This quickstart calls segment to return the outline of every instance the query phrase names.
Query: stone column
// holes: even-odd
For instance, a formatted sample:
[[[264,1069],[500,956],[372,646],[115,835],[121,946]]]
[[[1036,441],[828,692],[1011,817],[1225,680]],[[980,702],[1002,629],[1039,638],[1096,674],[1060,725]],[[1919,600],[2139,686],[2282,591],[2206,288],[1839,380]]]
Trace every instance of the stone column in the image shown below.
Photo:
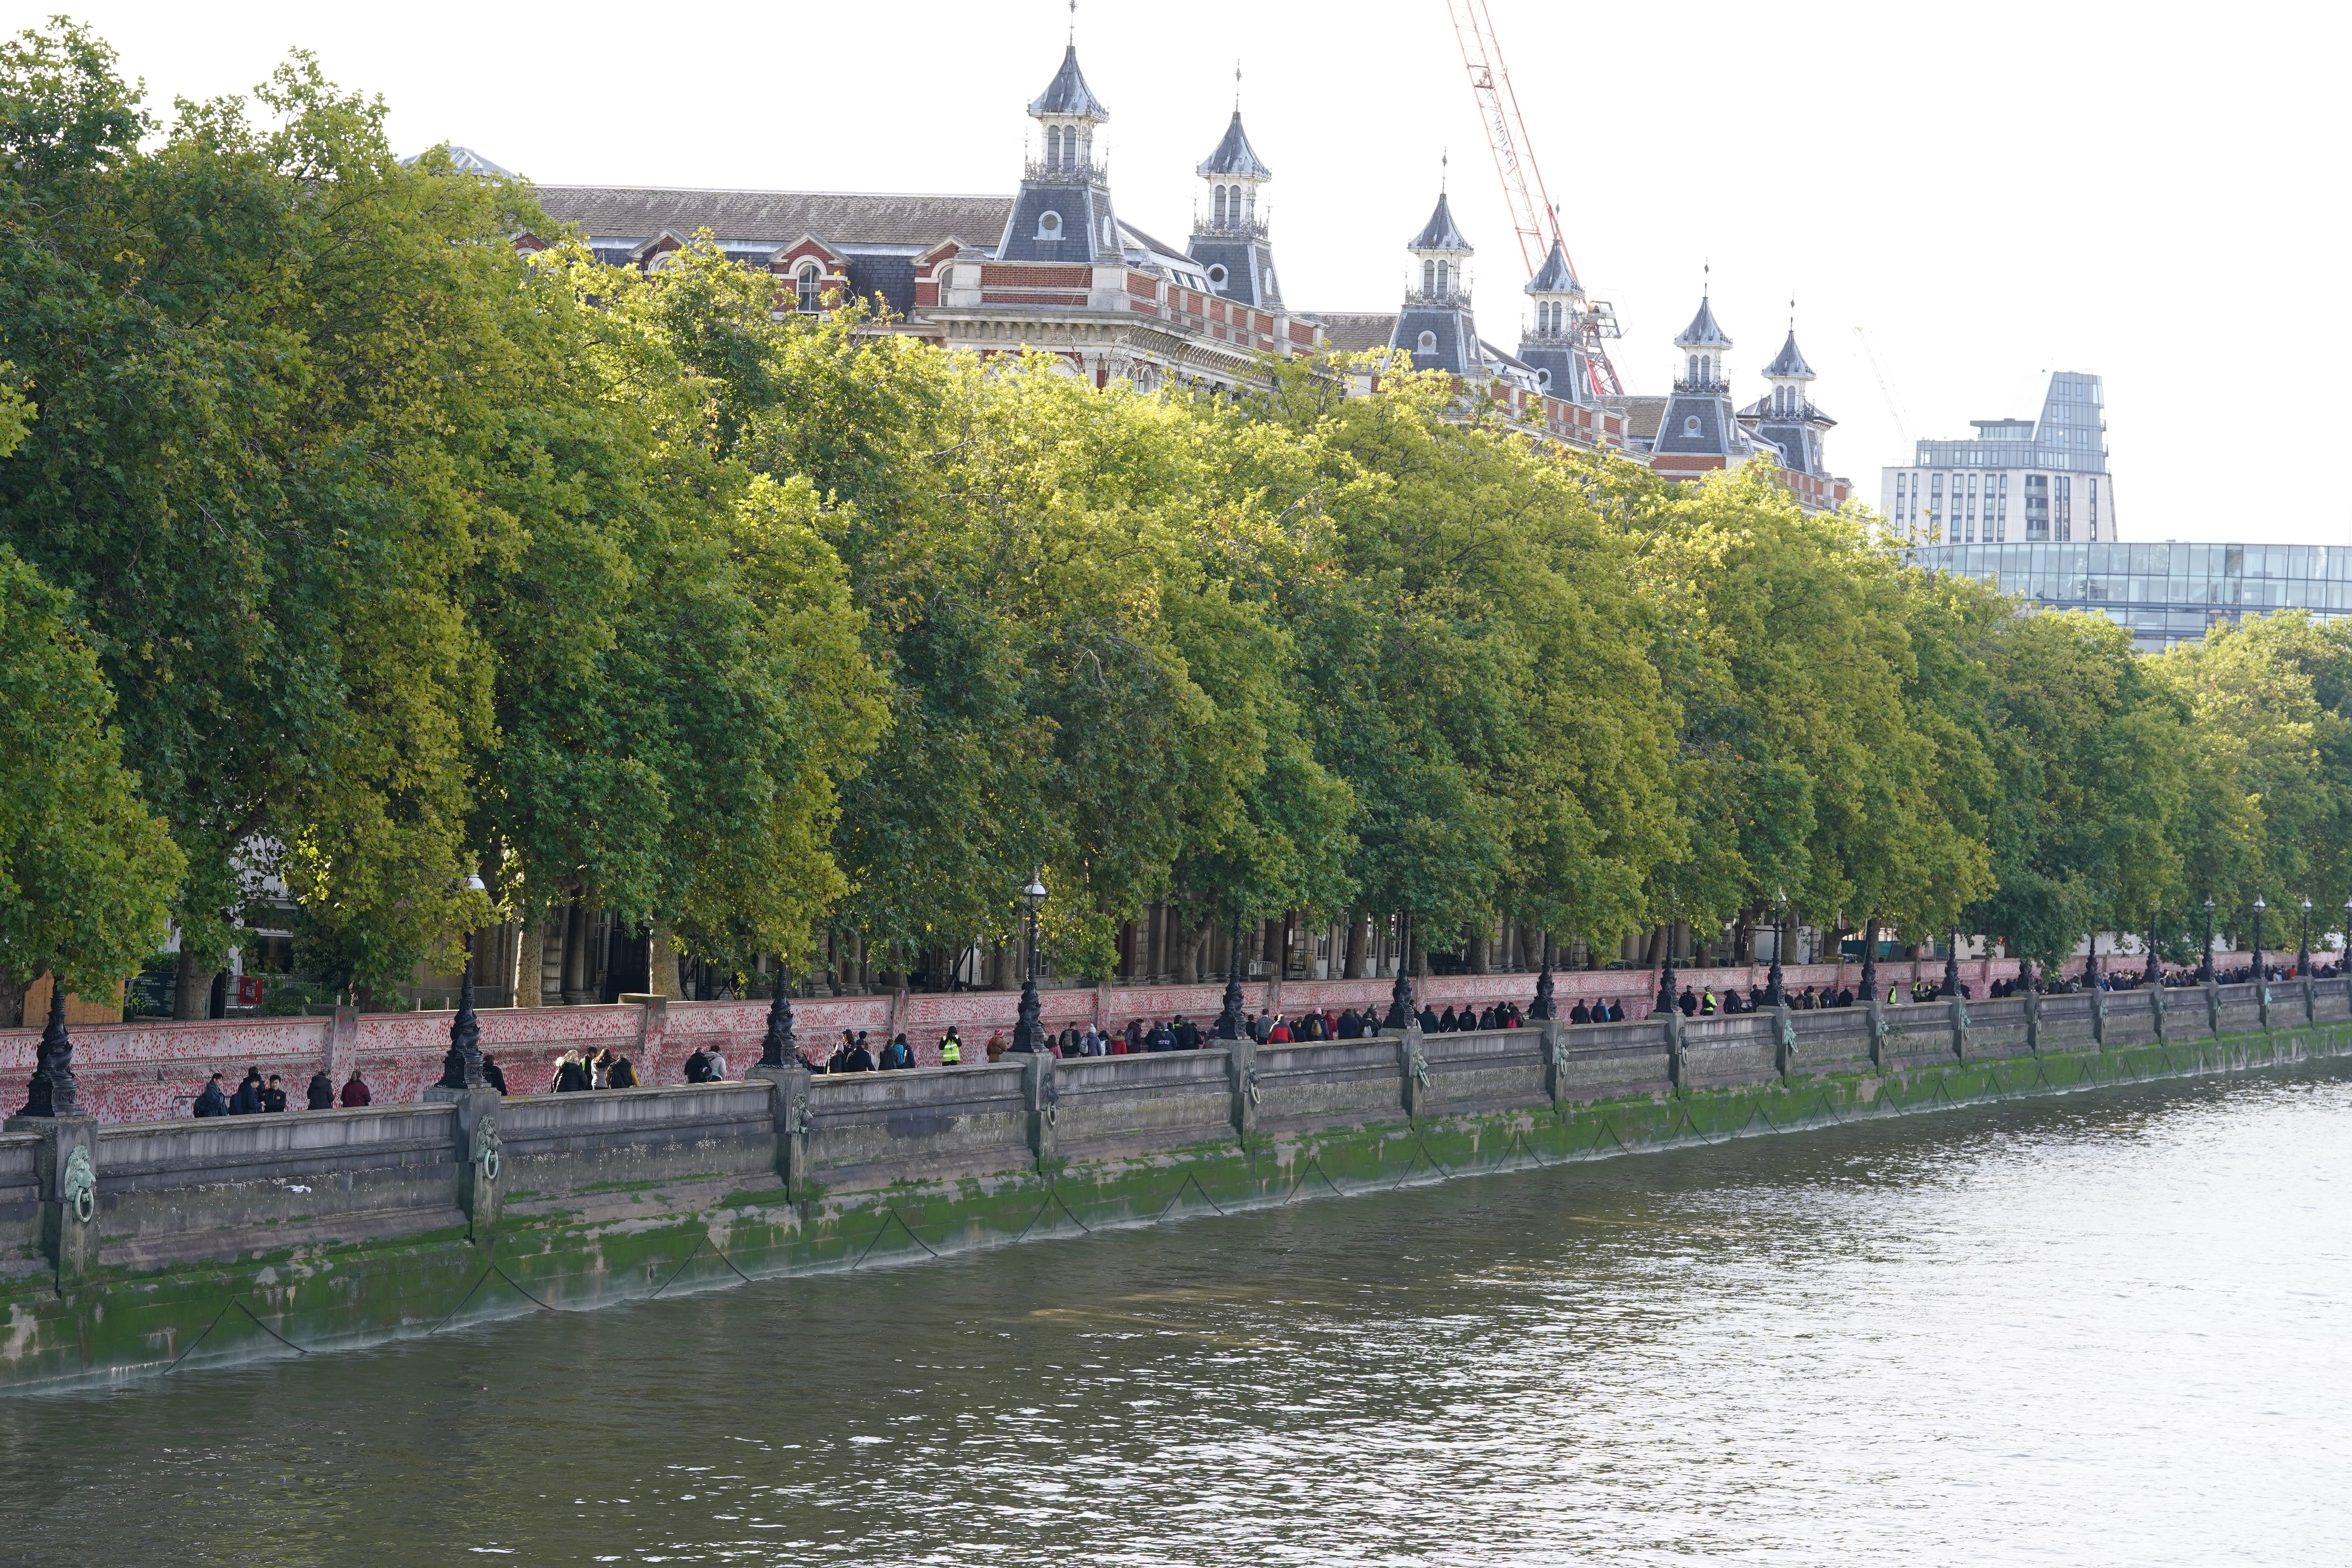
[[[1410,1121],[1419,1121],[1428,1113],[1431,1081],[1423,1045],[1423,1036],[1418,1021],[1409,1023],[1398,1037],[1397,1050],[1400,1077],[1401,1106]]]
[[[1566,1026],[1557,1018],[1547,1016],[1540,1021],[1541,1045],[1546,1095],[1556,1113],[1564,1110],[1569,1087],[1563,1057],[1567,1041]]]
[[[1224,1042],[1231,1101],[1231,1120],[1237,1138],[1245,1147],[1255,1135],[1260,1096],[1256,1043],[1244,1032]]]
[[[1022,1055],[1022,1088],[1027,1116],[1028,1141],[1037,1170],[1046,1173],[1055,1162],[1055,1124],[1057,1118],[1058,1087],[1056,1074],[1057,1060],[1051,1053],[1041,1048]]]

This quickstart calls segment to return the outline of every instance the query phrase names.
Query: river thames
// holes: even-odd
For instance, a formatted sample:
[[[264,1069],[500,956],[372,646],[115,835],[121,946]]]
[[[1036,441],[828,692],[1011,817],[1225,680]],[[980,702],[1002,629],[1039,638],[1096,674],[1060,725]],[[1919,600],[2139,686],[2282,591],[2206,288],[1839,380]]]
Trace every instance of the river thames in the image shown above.
[[[2330,1563],[2352,1560],[2352,1077],[2326,1068],[2046,1100],[1504,1175],[578,1314],[549,1314],[378,1350],[180,1376],[108,1392],[0,1400],[0,1558],[13,1563],[845,1563],[1033,1564]]]

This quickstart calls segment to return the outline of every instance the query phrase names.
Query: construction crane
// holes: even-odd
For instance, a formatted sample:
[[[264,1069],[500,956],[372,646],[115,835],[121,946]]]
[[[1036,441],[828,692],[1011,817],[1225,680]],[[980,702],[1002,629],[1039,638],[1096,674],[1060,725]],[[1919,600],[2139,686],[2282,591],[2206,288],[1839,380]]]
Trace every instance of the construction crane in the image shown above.
[[[1529,279],[1536,275],[1555,241],[1568,253],[1559,225],[1558,209],[1549,199],[1485,0],[1446,0],[1480,118],[1485,126]],[[1617,395],[1623,391],[1601,342],[1621,336],[1612,304],[1588,300],[1572,323],[1594,395]]]

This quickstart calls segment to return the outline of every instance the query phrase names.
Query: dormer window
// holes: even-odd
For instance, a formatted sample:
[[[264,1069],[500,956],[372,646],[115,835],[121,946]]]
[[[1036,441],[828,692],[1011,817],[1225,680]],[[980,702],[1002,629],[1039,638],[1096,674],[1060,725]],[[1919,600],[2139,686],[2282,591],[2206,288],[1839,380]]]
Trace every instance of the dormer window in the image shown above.
[[[1210,285],[1222,286],[1229,275],[1226,268],[1222,264],[1211,266],[1206,274]]]
[[[1436,353],[1437,345],[1437,338],[1433,331],[1424,330],[1419,334],[1417,342],[1417,351],[1424,354]]]
[[[822,300],[821,289],[822,270],[814,260],[803,263],[796,275],[797,309],[802,312],[815,313],[821,310]]]
[[[1061,216],[1056,212],[1048,210],[1042,213],[1038,219],[1036,237],[1042,240],[1057,241],[1063,237]]]
[[[1684,425],[1684,435],[1689,437],[1698,437],[1701,434],[1701,421],[1697,416],[1686,416]]]

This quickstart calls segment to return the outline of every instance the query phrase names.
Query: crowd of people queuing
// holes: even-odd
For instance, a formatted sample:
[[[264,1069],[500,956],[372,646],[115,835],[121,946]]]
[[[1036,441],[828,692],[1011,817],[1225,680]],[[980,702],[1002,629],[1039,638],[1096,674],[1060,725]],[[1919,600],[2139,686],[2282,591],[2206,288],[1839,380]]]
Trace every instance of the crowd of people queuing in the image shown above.
[[[1199,1049],[1214,1042],[1215,1029],[1178,1014],[1163,1018],[1132,1017],[1119,1029],[1072,1025],[1046,1035],[1044,1048],[1057,1058],[1078,1058]],[[1381,1033],[1384,1012],[1372,1007],[1245,1015],[1244,1028],[1261,1046],[1353,1039]],[[195,1117],[284,1112],[290,1105],[281,1077],[250,1067],[234,1092],[215,1071],[193,1103]],[[876,1052],[866,1031],[845,1028],[832,1052],[821,1059],[803,1050],[802,1063],[813,1073],[837,1073],[908,1069],[920,1065],[916,1049],[901,1031]],[[631,1059],[608,1048],[596,1051],[568,1050],[558,1058],[549,1093],[644,1088]],[[1519,1005],[1507,1000],[1483,1006],[1423,1006],[1415,1020],[1425,1034],[1525,1027]],[[1716,989],[1685,986],[1675,1002],[1686,1017],[1759,1012],[1770,1004],[1764,987]],[[2034,987],[2044,995],[2140,989],[2148,983],[2144,972],[2038,976]],[[310,1079],[305,1095],[309,1110],[367,1107],[373,1094],[356,1067],[339,1091],[323,1068]],[[730,1071],[723,1050],[698,1047],[683,1064],[685,1083],[725,1082]],[[1810,986],[1787,994],[1793,1010],[1853,1007],[1857,998],[1852,987]],[[1619,998],[1578,999],[1566,1014],[1569,1024],[1623,1022],[1628,1016]],[[1885,1002],[1927,1003],[1943,996],[1940,980],[1890,984]],[[940,1066],[963,1065],[967,1050],[957,1026],[949,1026],[939,1044]],[[2158,984],[2169,987],[2203,984],[2199,967],[2161,968]],[[997,1062],[1013,1048],[1003,1030],[993,1031],[973,1058]],[[494,1056],[482,1057],[485,1081],[501,1095],[509,1092],[506,1078]],[[2255,978],[2252,964],[2214,969],[2217,984],[2243,984]],[[2263,972],[2273,983],[2294,980],[2300,972],[2294,963],[2263,963]],[[1988,994],[1996,998],[2023,994],[2022,978],[1993,981]],[[2342,973],[2342,964],[2316,963],[2309,973],[2323,980]]]

